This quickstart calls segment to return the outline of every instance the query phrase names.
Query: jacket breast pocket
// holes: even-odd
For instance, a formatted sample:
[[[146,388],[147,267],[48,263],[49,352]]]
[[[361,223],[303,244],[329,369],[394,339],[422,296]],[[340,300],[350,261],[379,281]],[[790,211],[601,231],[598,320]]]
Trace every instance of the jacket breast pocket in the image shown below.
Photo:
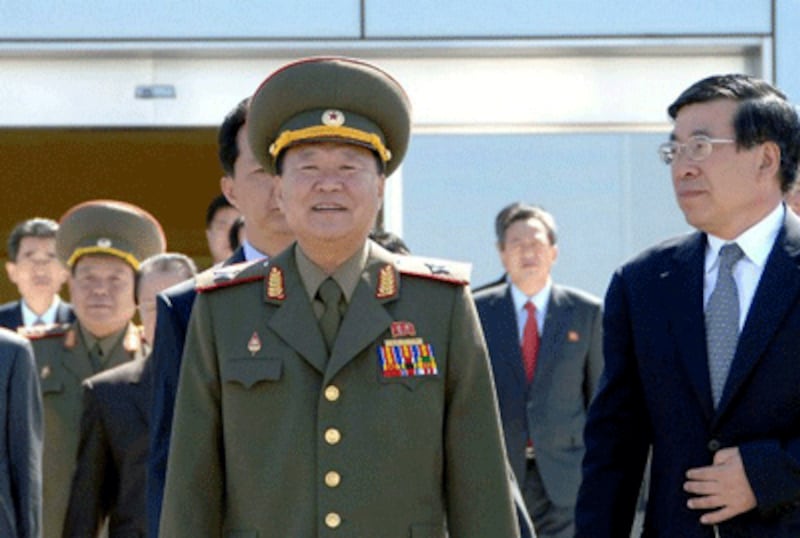
[[[261,382],[274,382],[279,380],[282,375],[282,360],[278,358],[235,358],[226,360],[223,364],[221,373],[223,382],[230,383],[236,383],[242,385],[246,390]]]

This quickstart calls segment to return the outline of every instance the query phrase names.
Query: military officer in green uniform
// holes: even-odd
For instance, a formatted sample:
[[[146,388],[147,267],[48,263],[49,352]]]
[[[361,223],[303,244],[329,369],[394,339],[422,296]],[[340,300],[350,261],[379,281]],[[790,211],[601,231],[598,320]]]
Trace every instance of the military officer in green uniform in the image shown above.
[[[145,357],[140,328],[131,322],[136,307],[134,295],[136,277],[140,261],[165,250],[165,237],[156,219],[140,208],[123,202],[100,200],[82,203],[72,208],[62,217],[56,239],[57,257],[70,269],[69,290],[77,320],[71,324],[24,329],[26,335],[32,342],[39,375],[44,407],[43,494],[43,538],[60,538],[70,492],[71,479],[75,468],[79,437],[79,424],[82,406],[82,381],[93,374],[133,359]]]
[[[466,271],[454,264],[391,254],[367,239],[383,199],[385,178],[398,167],[406,151],[410,128],[409,102],[400,85],[378,67],[349,58],[313,58],[290,64],[268,77],[254,95],[248,120],[251,147],[266,169],[279,175],[279,201],[298,242],[277,256],[244,269],[233,281],[203,289],[195,302],[180,378],[160,534],[171,538],[252,537],[444,538],[505,538],[518,537],[493,386],[482,333],[467,286]]]

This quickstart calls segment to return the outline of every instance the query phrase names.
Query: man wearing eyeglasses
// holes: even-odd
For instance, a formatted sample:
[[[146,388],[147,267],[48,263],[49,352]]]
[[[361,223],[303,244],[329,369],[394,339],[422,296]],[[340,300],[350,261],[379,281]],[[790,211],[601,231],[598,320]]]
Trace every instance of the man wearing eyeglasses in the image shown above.
[[[783,93],[764,81],[743,75],[724,75],[703,79],[685,90],[667,110],[675,123],[669,142],[660,147],[661,158],[670,166],[677,201],[687,220],[698,231],[654,246],[617,270],[607,291],[604,319],[605,371],[584,432],[587,450],[576,511],[577,536],[595,538],[628,536],[648,452],[652,447],[649,498],[643,532],[650,537],[800,537],[800,385],[800,220],[782,204],[783,195],[794,185],[800,153],[800,120]]]

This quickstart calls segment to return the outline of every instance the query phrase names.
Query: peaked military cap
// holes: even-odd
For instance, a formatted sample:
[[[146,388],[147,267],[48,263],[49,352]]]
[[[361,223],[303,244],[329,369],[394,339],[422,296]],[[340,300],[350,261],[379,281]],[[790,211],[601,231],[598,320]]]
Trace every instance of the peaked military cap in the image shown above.
[[[409,100],[400,84],[384,71],[369,63],[355,59],[340,57],[317,57],[304,59],[286,65],[269,76],[259,87],[252,98],[247,122],[249,141],[255,157],[268,170],[277,174],[276,162],[283,151],[298,143],[320,141],[339,141],[363,146],[375,152],[384,164],[387,176],[395,171],[401,162],[407,150],[411,124]]]
[[[123,202],[110,200],[93,200],[76,205],[62,216],[56,238],[57,256],[66,265],[71,268],[80,257],[89,254],[102,254],[114,256],[126,262],[138,271],[140,262],[153,255],[165,252],[166,244],[165,236],[159,223],[150,213],[135,205]]]

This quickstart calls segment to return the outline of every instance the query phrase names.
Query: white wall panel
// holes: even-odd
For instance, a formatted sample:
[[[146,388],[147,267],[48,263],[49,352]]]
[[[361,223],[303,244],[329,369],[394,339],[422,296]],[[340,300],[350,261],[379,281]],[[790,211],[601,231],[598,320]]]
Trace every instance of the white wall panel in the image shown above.
[[[430,55],[414,57],[410,54],[376,55],[358,54],[381,65],[399,79],[412,98],[416,128],[519,130],[624,125],[665,125],[664,105],[689,83],[712,73],[753,70],[753,59],[744,53],[727,49],[727,53],[687,55],[662,53],[649,55],[599,54],[537,56],[499,55],[468,58]],[[242,57],[177,55],[111,54],[45,56],[0,56],[0,99],[14,105],[0,108],[0,126],[87,126],[91,125],[172,126],[216,125],[233,103],[253,92],[260,82],[278,66],[303,54],[300,50],[297,56]],[[136,85],[159,84],[174,86],[175,99],[135,99]]]

